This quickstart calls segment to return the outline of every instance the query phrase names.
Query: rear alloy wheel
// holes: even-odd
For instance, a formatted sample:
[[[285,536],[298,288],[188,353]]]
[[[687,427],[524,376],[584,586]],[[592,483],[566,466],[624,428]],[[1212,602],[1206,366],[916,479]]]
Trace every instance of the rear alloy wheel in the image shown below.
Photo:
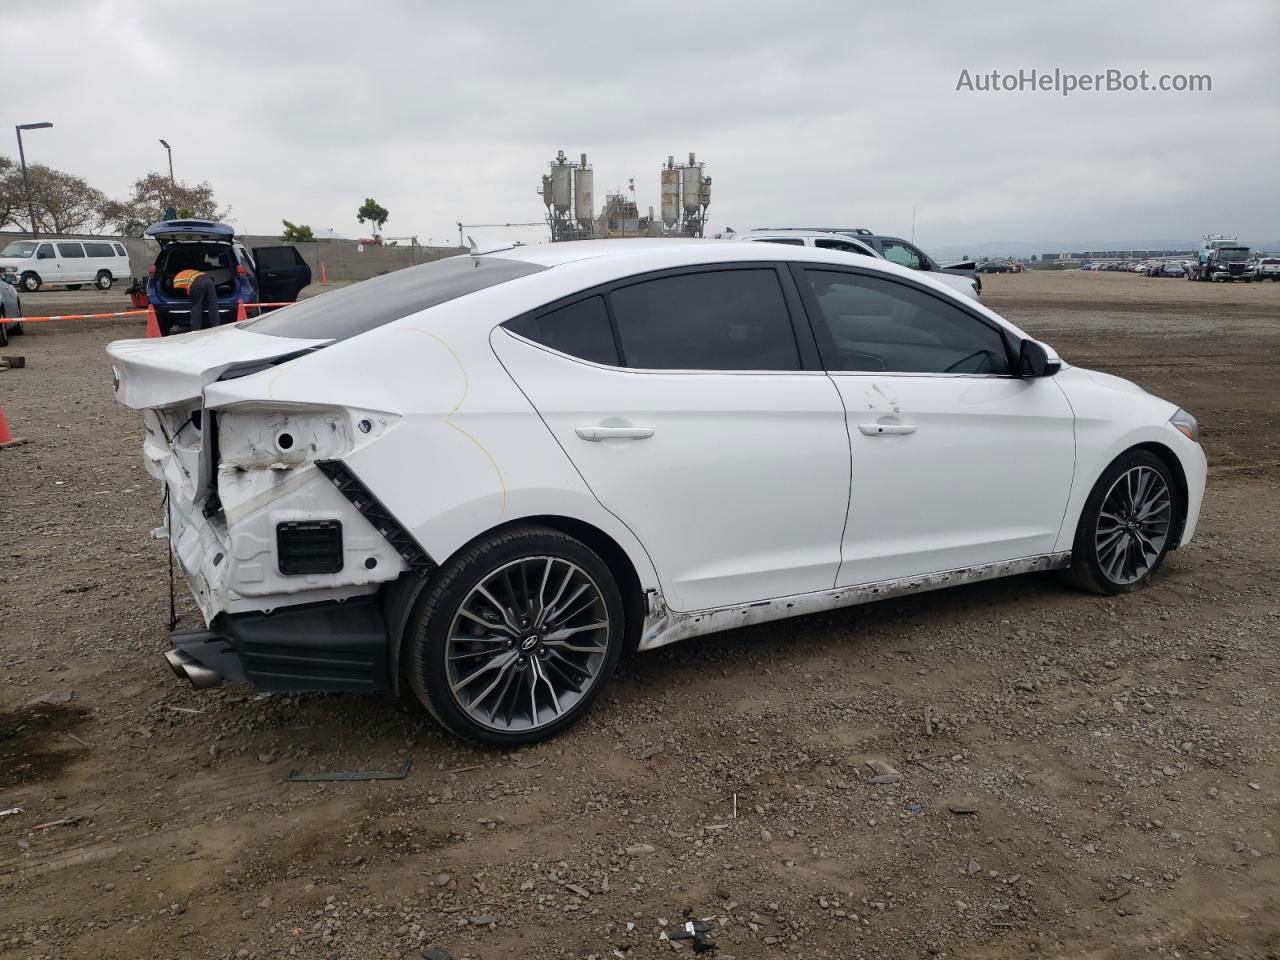
[[[517,528],[468,548],[446,568],[418,606],[406,632],[408,675],[418,698],[441,723],[456,734],[485,743],[509,747],[547,739],[573,724],[585,713],[614,670],[625,639],[624,607],[615,580],[603,561],[583,543],[549,528]]]
[[[1106,470],[1091,493],[1082,515],[1074,544],[1070,576],[1081,587],[1100,593],[1113,595],[1137,590],[1146,584],[1159,567],[1171,546],[1177,509],[1177,491],[1167,464],[1147,451],[1135,451],[1121,457]]]
[[[100,271],[95,278],[95,286],[100,290],[108,290],[112,287],[113,281],[112,275],[106,271]]]

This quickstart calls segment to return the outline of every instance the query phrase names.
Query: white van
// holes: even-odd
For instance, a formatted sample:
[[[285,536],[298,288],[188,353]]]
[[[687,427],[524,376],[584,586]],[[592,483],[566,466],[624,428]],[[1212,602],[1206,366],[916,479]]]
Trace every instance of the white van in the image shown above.
[[[94,284],[99,290],[108,290],[116,279],[131,277],[131,267],[126,247],[118,240],[61,239],[55,237],[11,241],[0,253],[0,272],[17,274],[19,287],[26,292],[34,292],[47,285],[56,284],[74,290],[85,284]]]

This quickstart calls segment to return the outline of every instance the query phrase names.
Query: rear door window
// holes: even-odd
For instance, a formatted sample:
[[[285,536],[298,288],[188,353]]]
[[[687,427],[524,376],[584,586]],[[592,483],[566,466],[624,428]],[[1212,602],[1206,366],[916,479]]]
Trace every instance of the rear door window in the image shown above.
[[[241,327],[256,333],[307,339],[346,339],[420,311],[502,283],[541,272],[547,267],[518,260],[498,257],[461,255],[402,269],[348,286],[242,323]]]
[[[619,365],[619,357],[606,305],[603,296],[595,296],[540,314],[530,314],[504,324],[511,331],[550,348],[577,358],[608,365]]]
[[[772,267],[705,271],[656,278],[615,289],[610,296],[624,366],[645,369],[732,370],[801,370],[800,356],[785,299],[776,271]]]
[[[101,242],[86,242],[83,244],[85,252],[88,257],[113,257],[114,255],[111,243]]]
[[[291,269],[304,262],[294,247],[290,246],[276,246],[256,248],[258,266],[262,271]]]
[[[80,243],[75,243],[61,242],[56,244],[60,257],[67,259],[85,258],[84,246]]]

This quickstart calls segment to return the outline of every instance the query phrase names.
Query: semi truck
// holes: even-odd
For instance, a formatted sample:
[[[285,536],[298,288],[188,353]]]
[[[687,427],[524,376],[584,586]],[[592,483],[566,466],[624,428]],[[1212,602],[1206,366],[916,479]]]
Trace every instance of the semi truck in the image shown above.
[[[1197,281],[1240,281],[1248,282],[1252,279],[1248,266],[1250,251],[1248,247],[1240,244],[1237,237],[1218,234],[1207,234],[1204,238],[1198,252],[1197,260],[1188,264],[1186,279]]]

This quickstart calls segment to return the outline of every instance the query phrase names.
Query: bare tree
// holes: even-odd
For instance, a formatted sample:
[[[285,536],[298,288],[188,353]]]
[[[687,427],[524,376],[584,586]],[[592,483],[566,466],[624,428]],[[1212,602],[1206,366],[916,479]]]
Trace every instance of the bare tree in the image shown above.
[[[165,218],[165,211],[172,207],[179,217],[221,220],[229,216],[230,208],[219,209],[211,185],[205,182],[192,186],[182,183],[172,184],[168,174],[151,172],[134,183],[133,195],[122,201],[106,201],[101,211],[103,220],[124,235],[140,235],[146,227]]]

